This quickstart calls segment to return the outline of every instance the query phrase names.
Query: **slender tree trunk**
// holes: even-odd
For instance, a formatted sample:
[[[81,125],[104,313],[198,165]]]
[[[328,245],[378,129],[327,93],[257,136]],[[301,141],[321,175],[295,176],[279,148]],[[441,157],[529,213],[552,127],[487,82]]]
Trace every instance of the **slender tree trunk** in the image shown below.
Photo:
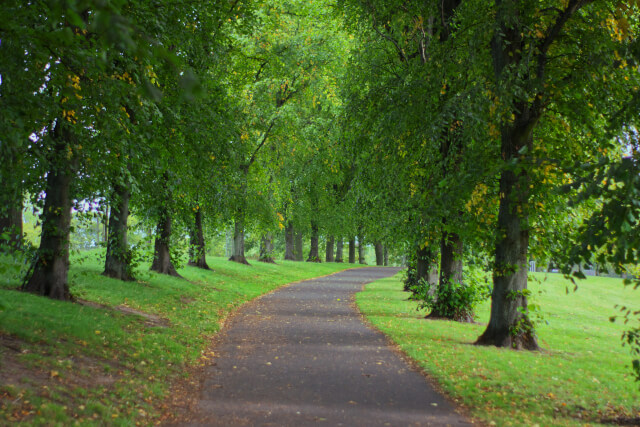
[[[204,237],[203,222],[203,215],[200,206],[196,206],[194,216],[194,227],[191,234],[190,260],[188,264],[206,270],[211,270],[206,261],[206,245]]]
[[[462,261],[463,243],[459,235],[452,233],[443,232],[441,243],[441,263],[439,284],[440,286],[452,282],[461,283],[463,279],[463,265]]]
[[[294,233],[295,253],[295,261],[302,261],[304,260],[303,251],[303,234],[299,231],[296,230]]]
[[[384,264],[384,248],[381,242],[378,241],[374,243],[376,261],[376,265],[379,266],[383,266]]]
[[[349,252],[348,256],[349,256],[348,262],[353,265],[356,261],[355,252],[355,237],[351,237],[349,240]]]
[[[365,249],[364,240],[362,236],[360,236],[362,235],[358,236],[358,263],[361,264],[366,264],[365,255]]]
[[[55,142],[51,167],[47,175],[45,203],[42,215],[42,229],[40,245],[30,271],[22,286],[22,290],[55,299],[68,301],[72,299],[68,285],[69,251],[69,239],[71,216],[71,201],[70,190],[73,166],[67,157],[67,153],[71,150],[71,133],[66,123],[59,119],[53,128],[52,137]]]
[[[384,247],[384,256],[383,254],[384,260],[384,266],[388,266],[389,264],[389,258],[388,247],[386,244]]]
[[[127,234],[129,210],[130,192],[130,184],[114,183],[108,227],[107,246],[105,265],[103,275],[125,281],[133,280],[130,262],[130,253],[127,241]]]
[[[294,233],[295,235],[294,228],[292,222],[288,221],[285,230],[285,254],[284,259],[294,261],[295,259],[295,242]]]
[[[319,256],[319,230],[318,226],[316,222],[312,220],[311,225],[310,251],[306,262],[315,262],[320,263],[321,259]]]
[[[154,259],[151,268],[151,270],[161,274],[165,274],[175,277],[181,277],[178,273],[172,262],[170,252],[170,241],[172,229],[172,221],[171,214],[167,207],[163,207],[156,230],[154,249]]]
[[[23,206],[22,200],[16,200],[9,203],[0,213],[0,245],[5,245],[13,249],[20,247],[22,243],[23,228],[22,213]]]
[[[259,260],[260,262],[271,263],[275,264],[275,260],[273,258],[274,247],[271,233],[267,232],[261,237],[260,250],[260,255]]]
[[[340,237],[337,239],[336,246],[336,253],[335,262],[338,263],[342,263],[344,262],[343,255],[343,239],[344,238]]]
[[[328,237],[327,237],[325,253],[325,261],[328,262],[333,262],[335,261],[334,254],[334,243],[335,239],[334,236],[330,236]]]
[[[433,258],[433,254],[431,250],[427,247],[418,247],[416,254],[416,280],[418,281],[422,279],[426,280],[428,283],[433,284],[430,280],[430,273],[432,269]]]
[[[232,261],[247,265],[250,265],[245,256],[244,237],[244,217],[243,213],[236,219],[235,224],[233,240],[233,254],[228,260]]]
[[[0,250],[3,246],[11,251],[22,246],[23,230],[23,220],[22,216],[23,206],[22,175],[20,169],[20,165],[14,153],[10,151],[10,153],[4,153],[0,167]]]

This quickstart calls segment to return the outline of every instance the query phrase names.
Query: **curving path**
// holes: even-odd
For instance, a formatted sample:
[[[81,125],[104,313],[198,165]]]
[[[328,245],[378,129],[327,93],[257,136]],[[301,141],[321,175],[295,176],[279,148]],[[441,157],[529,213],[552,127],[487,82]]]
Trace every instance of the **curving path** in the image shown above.
[[[373,267],[349,270],[329,276],[298,283],[272,293],[241,309],[225,329],[215,350],[216,362],[206,373],[198,414],[193,419],[205,420],[197,425],[242,426],[303,426],[307,425],[346,426],[454,426],[469,425],[468,421],[454,411],[452,405],[432,388],[422,375],[406,364],[387,344],[384,336],[365,325],[353,304],[353,296],[366,283],[395,274],[399,269]]]

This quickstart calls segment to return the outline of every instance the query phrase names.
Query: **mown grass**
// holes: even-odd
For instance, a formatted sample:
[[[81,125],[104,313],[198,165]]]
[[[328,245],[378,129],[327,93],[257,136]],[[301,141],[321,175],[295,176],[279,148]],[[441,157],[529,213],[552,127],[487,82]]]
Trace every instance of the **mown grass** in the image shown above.
[[[101,276],[102,266],[98,256],[85,256],[82,264],[74,263],[70,272],[71,291],[77,298],[91,302],[92,305],[60,302],[16,291],[19,284],[19,267],[7,259],[1,260],[0,291],[0,425],[10,422],[28,425],[147,425],[157,420],[160,403],[166,398],[170,383],[186,373],[185,369],[202,361],[211,338],[220,328],[225,317],[241,304],[287,283],[328,274],[355,266],[347,264],[321,264],[280,261],[277,265],[254,262],[252,266],[239,265],[222,258],[208,258],[214,272],[188,267],[178,270],[185,280],[147,272],[148,265],[140,266],[138,282],[122,282]],[[150,315],[129,314],[136,311]]]
[[[539,344],[544,348],[542,352],[517,352],[512,350],[476,346],[472,344],[483,331],[489,318],[490,303],[486,303],[479,307],[476,320],[481,324],[461,324],[453,322],[424,319],[424,312],[416,312],[417,302],[407,301],[408,293],[402,291],[401,277],[397,276],[370,284],[357,297],[358,306],[372,324],[386,334],[408,355],[438,381],[446,392],[469,409],[473,417],[492,425],[541,425],[597,425],[606,420],[640,417],[640,385],[631,377],[629,349],[621,346],[621,334],[625,327],[622,323],[610,323],[609,318],[617,313],[615,304],[640,307],[640,292],[624,287],[621,280],[608,278],[590,278],[580,283],[577,292],[561,275],[536,273],[530,283],[535,302],[541,305],[542,320],[538,327]]]

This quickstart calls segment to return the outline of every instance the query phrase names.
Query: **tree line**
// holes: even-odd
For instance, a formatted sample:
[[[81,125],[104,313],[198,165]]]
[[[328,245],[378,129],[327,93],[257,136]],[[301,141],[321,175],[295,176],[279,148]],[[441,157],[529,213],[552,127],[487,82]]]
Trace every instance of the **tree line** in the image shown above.
[[[431,308],[432,315],[468,321],[484,292],[473,272],[484,269],[491,274],[491,319],[478,344],[538,349],[527,287],[529,260],[554,261],[566,274],[583,275],[573,267],[593,262],[630,275],[638,259],[638,118],[639,1],[571,0],[517,1],[443,0],[414,3],[375,0],[297,1],[152,2],[112,0],[101,2],[4,2],[2,15],[14,17],[0,26],[0,71],[2,218],[3,239],[10,244],[19,238],[21,204],[27,197],[41,209],[42,239],[22,289],[60,299],[71,299],[67,279],[71,209],[82,210],[82,201],[99,200],[110,206],[105,274],[123,280],[132,279],[131,250],[127,242],[127,222],[130,211],[155,228],[153,271],[177,276],[170,244],[177,234],[190,236],[190,263],[206,269],[204,229],[233,224],[233,261],[247,263],[244,246],[247,229],[260,234],[260,260],[274,261],[273,236],[285,234],[285,259],[300,259],[302,233],[310,237],[309,261],[320,260],[319,240],[326,240],[325,260],[343,260],[344,243],[349,242],[349,261],[355,261],[356,241],[373,243],[380,264],[389,252],[409,258],[408,287]],[[632,329],[626,337],[631,344],[639,335]]]

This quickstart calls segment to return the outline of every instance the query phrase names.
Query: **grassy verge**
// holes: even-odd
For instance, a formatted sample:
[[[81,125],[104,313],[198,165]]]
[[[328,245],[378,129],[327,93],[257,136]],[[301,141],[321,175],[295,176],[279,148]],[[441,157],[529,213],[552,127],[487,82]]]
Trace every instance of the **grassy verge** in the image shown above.
[[[537,281],[530,284],[544,317],[537,330],[543,352],[519,352],[491,347],[480,347],[471,345],[483,331],[489,318],[489,302],[478,309],[477,325],[424,319],[424,313],[416,311],[416,302],[407,301],[408,294],[403,291],[399,276],[370,284],[357,297],[358,306],[373,325],[389,336],[404,352],[434,377],[453,398],[469,408],[474,417],[491,425],[595,425],[610,420],[634,419],[640,417],[640,388],[630,374],[630,357],[628,349],[622,347],[620,337],[625,325],[609,322],[609,317],[616,314],[615,304],[640,307],[640,292],[624,287],[619,279],[591,278],[581,283],[576,293],[566,293],[567,282],[558,274],[533,274]]]
[[[139,282],[122,282],[101,276],[101,265],[95,256],[70,269],[71,292],[85,303],[63,303],[16,291],[18,280],[17,267],[5,260],[1,263],[0,286],[0,425],[9,422],[31,425],[148,425],[158,418],[158,404],[166,398],[171,381],[185,375],[186,369],[206,357],[205,351],[212,335],[218,331],[224,318],[239,305],[289,282],[328,274],[354,266],[347,264],[326,264],[281,262],[277,265],[254,262],[252,266],[239,265],[220,258],[207,259],[214,271],[205,271],[190,267],[179,270],[186,280],[149,273],[146,265],[139,271]]]

